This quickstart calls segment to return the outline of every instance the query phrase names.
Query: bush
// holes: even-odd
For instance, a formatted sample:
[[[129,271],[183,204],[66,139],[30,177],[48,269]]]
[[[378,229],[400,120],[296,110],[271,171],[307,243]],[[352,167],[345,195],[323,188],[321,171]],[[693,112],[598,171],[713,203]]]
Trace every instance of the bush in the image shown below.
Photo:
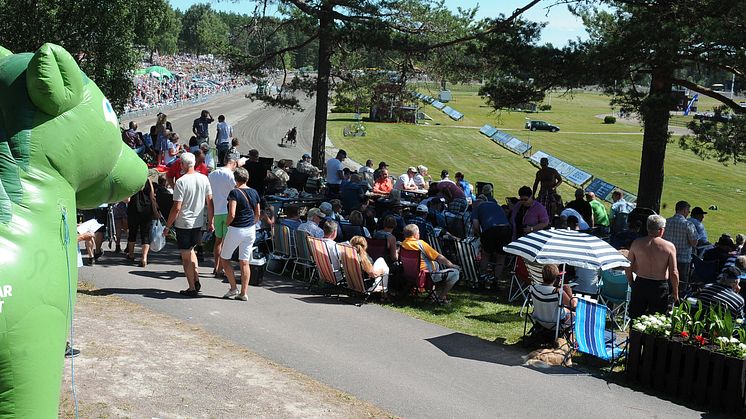
[[[604,117],[604,119],[603,123],[606,124],[613,124],[616,122],[616,118],[614,116],[608,115]]]
[[[543,104],[539,106],[539,110],[542,111],[550,111],[552,108],[552,106],[548,104]]]

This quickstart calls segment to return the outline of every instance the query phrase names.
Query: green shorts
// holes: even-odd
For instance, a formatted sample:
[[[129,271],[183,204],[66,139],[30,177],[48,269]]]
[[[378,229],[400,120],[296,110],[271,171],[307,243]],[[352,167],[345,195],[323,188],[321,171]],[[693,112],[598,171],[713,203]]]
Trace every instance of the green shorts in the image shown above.
[[[214,232],[216,237],[221,239],[225,237],[228,227],[226,223],[227,218],[227,214],[223,214],[217,215],[217,213],[214,217],[214,225],[215,229]]]

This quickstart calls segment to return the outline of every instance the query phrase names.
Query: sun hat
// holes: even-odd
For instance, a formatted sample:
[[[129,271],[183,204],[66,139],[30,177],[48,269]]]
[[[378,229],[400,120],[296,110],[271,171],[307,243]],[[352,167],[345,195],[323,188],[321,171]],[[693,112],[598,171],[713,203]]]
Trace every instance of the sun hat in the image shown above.
[[[324,202],[320,204],[319,209],[322,212],[327,216],[329,216],[333,214],[333,208],[331,203],[329,202]]]

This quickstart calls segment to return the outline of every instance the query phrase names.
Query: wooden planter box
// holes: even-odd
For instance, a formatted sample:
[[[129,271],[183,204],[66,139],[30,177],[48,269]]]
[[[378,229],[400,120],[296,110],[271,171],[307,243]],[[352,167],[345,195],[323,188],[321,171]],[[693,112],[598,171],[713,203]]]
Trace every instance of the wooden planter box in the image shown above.
[[[729,357],[706,348],[700,348],[681,341],[641,333],[633,329],[630,333],[626,371],[627,381],[672,397],[677,397],[687,401],[693,401],[698,405],[714,410],[722,410],[737,412],[744,408],[744,399],[746,395],[746,360]]]

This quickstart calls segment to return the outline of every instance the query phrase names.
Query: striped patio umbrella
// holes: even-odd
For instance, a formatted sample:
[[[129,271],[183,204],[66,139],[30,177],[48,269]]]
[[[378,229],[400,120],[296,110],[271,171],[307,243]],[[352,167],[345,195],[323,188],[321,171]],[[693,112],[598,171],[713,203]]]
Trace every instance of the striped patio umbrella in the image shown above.
[[[504,247],[505,252],[523,257],[528,261],[543,264],[565,264],[582,268],[606,270],[617,267],[630,267],[629,261],[610,245],[597,237],[588,234],[570,230],[561,230],[551,229],[533,232],[511,243]]]

